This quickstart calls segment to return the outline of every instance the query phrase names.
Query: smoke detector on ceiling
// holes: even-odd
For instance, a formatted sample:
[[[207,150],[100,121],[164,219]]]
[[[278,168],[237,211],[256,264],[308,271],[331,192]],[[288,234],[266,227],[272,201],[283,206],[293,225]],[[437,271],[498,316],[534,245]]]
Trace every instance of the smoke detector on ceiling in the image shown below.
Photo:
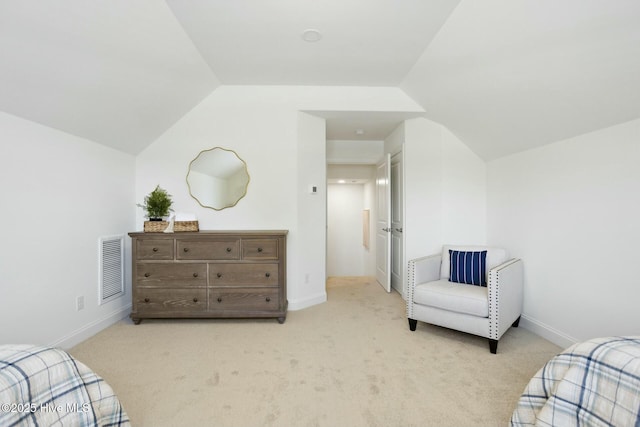
[[[316,42],[320,40],[321,40],[322,36],[320,32],[316,29],[306,29],[302,34],[302,38],[304,41],[311,42]]]

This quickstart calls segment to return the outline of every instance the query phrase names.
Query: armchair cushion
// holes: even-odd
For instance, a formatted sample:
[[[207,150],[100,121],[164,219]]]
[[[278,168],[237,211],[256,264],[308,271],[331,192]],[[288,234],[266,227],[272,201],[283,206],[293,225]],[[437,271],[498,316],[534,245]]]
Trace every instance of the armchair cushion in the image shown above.
[[[450,264],[450,270],[449,281],[459,283],[480,286],[486,286],[486,261],[487,251],[477,251],[479,252],[451,250],[449,250]]]
[[[444,310],[467,314],[485,318],[489,316],[487,287],[473,286],[468,286],[450,282],[447,278],[442,280],[419,284],[415,286],[413,297],[413,302],[419,304],[438,308]]]

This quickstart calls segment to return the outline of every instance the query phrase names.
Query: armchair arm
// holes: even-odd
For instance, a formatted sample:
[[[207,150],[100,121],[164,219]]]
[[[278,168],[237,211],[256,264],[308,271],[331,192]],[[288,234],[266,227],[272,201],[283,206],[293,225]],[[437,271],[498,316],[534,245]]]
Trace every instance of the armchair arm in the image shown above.
[[[407,313],[409,318],[412,318],[413,312],[413,299],[415,286],[421,283],[439,280],[442,254],[435,254],[433,255],[427,256],[410,260],[408,264],[408,282],[406,299],[407,297]]]
[[[521,259],[512,259],[490,270],[489,275],[488,289],[489,307],[489,338],[497,341],[515,321],[520,317],[522,310],[523,288],[523,263]]]
[[[416,284],[439,280],[440,276],[441,258],[441,253],[410,260],[409,263],[409,283],[412,288]]]

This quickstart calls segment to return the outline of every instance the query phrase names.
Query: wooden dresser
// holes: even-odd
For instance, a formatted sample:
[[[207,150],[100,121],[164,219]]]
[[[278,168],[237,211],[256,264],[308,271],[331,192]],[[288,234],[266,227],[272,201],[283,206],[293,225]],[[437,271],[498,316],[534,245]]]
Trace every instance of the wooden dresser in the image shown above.
[[[154,233],[134,232],[128,234],[132,239],[132,306],[131,319],[138,325],[143,318],[275,318],[281,323],[285,321],[287,309],[286,280],[286,230],[263,231],[207,231],[176,233]]]

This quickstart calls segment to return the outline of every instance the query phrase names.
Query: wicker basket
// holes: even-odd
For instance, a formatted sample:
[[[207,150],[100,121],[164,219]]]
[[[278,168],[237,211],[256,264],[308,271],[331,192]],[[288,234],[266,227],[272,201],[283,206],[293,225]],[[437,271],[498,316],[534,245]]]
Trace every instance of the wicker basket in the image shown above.
[[[174,232],[195,232],[199,231],[199,225],[197,220],[195,221],[174,221]],[[162,232],[166,229],[170,222],[164,221],[144,221],[144,232]]]

